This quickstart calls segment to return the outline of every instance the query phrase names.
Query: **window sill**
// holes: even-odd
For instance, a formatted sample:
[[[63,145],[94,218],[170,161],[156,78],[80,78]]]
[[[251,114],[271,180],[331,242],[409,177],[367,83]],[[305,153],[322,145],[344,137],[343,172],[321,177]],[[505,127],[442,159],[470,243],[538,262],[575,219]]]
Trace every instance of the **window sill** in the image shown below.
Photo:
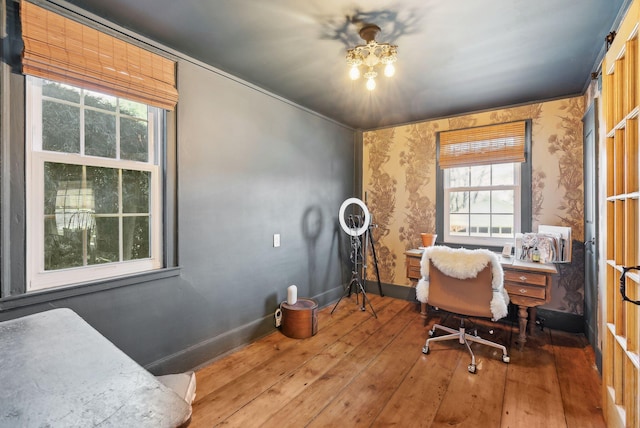
[[[491,251],[500,253],[504,247],[500,246],[493,245],[485,244],[487,245],[473,244],[469,244],[449,242],[444,242],[437,245],[444,245],[453,248],[477,249],[487,249]]]
[[[12,309],[45,303],[104,291],[127,286],[179,276],[181,271],[180,267],[171,267],[138,274],[84,283],[76,284],[64,287],[60,287],[12,296],[9,296],[0,300],[0,312]]]

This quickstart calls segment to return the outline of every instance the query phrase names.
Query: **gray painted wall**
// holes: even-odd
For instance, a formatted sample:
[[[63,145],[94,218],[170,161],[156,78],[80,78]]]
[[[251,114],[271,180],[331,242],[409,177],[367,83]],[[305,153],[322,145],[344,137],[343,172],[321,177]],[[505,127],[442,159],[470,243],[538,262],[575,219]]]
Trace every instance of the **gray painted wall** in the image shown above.
[[[339,256],[343,238],[336,230],[337,213],[343,200],[354,193],[354,153],[355,135],[353,131],[190,63],[180,62],[179,67],[178,153],[179,167],[179,263],[183,269],[183,278],[199,301],[208,336],[217,336],[269,315],[268,324],[273,324],[270,315],[286,296],[286,287],[291,284],[298,285],[298,295],[319,298],[321,305],[339,296],[339,287],[345,280]],[[281,234],[281,247],[273,248],[273,233]]]
[[[87,287],[78,296],[73,290],[45,295],[38,299],[12,298],[0,301],[0,321],[55,307],[70,307],[133,359],[157,374],[190,369],[273,330],[273,312],[280,301],[285,300],[287,285],[297,284],[299,297],[316,297],[322,306],[338,298],[348,277],[343,233],[337,231],[337,213],[343,200],[354,195],[356,176],[356,132],[259,90],[186,60],[180,60],[178,70],[180,99],[177,112],[177,254],[179,269],[164,276],[96,292]],[[3,114],[8,115],[8,107],[22,104],[23,90],[3,91]],[[23,179],[18,179],[1,195],[3,203],[17,200],[14,195],[24,192]],[[2,146],[6,149],[10,144],[24,144],[18,125],[18,131],[3,134]],[[2,183],[11,183],[25,172],[14,167],[2,169]],[[6,218],[0,220],[4,236],[14,238],[22,232],[11,230],[11,222]],[[23,266],[25,254],[11,254],[11,266]],[[12,216],[20,217],[24,210],[20,203],[10,202]],[[281,233],[281,248],[272,248],[273,233]]]

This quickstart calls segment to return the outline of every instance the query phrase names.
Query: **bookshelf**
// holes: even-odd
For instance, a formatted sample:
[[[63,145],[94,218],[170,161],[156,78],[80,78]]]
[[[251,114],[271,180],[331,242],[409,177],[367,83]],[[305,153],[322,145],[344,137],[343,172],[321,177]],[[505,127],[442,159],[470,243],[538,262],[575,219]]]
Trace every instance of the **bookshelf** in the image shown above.
[[[620,292],[620,277],[624,266],[640,266],[640,259],[638,249],[640,229],[639,206],[640,193],[638,143],[639,90],[638,73],[639,69],[638,34],[640,0],[636,0],[630,7],[604,59],[602,66],[602,95],[605,135],[601,152],[604,159],[602,165],[605,182],[604,189],[603,226],[606,230],[606,242],[604,246],[604,284],[602,308],[603,366],[603,400],[605,417],[609,426],[638,426],[640,412],[639,407],[638,390],[640,366],[639,351],[639,319],[640,306],[622,300]],[[626,274],[627,295],[632,299],[639,299],[640,272],[633,270]]]

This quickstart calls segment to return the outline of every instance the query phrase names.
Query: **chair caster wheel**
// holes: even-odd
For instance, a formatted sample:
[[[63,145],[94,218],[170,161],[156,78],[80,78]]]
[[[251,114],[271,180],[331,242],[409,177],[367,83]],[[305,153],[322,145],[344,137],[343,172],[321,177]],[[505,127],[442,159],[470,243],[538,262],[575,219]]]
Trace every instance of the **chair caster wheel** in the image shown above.
[[[509,363],[510,361],[510,357],[507,355],[503,355],[502,357],[502,361],[505,363]]]
[[[423,354],[425,354],[425,355],[429,353],[429,347],[425,345],[422,349]]]
[[[435,333],[434,330],[429,330],[428,335],[431,337],[433,337]]]
[[[361,307],[360,310],[364,312],[366,309],[365,307]]]
[[[472,364],[470,364],[469,366],[468,364],[468,369],[469,373],[475,374],[476,372],[476,365]]]

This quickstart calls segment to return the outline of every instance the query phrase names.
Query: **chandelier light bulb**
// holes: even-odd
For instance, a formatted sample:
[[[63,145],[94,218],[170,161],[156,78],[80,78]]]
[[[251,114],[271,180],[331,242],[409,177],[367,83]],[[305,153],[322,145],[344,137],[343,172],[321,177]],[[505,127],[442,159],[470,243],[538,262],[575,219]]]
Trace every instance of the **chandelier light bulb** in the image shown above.
[[[360,72],[359,68],[355,65],[353,65],[350,70],[349,75],[352,81],[353,80],[357,80],[360,76]]]
[[[368,79],[366,83],[366,87],[369,91],[373,91],[375,89],[376,85],[375,79],[371,77],[371,78]]]
[[[367,80],[366,87],[369,91],[375,90],[376,86],[375,78],[378,74],[377,68],[384,64],[384,72],[386,76],[390,77],[395,74],[395,68],[393,64],[397,59],[397,46],[387,43],[380,43],[376,42],[375,37],[381,30],[376,24],[364,24],[359,31],[359,36],[367,43],[359,45],[347,50],[346,60],[351,69],[349,73],[351,79],[356,81],[360,76],[359,66],[362,65],[369,69],[362,75]]]
[[[392,63],[388,63],[385,67],[384,74],[388,77],[392,77],[395,73],[395,68],[393,64]]]

